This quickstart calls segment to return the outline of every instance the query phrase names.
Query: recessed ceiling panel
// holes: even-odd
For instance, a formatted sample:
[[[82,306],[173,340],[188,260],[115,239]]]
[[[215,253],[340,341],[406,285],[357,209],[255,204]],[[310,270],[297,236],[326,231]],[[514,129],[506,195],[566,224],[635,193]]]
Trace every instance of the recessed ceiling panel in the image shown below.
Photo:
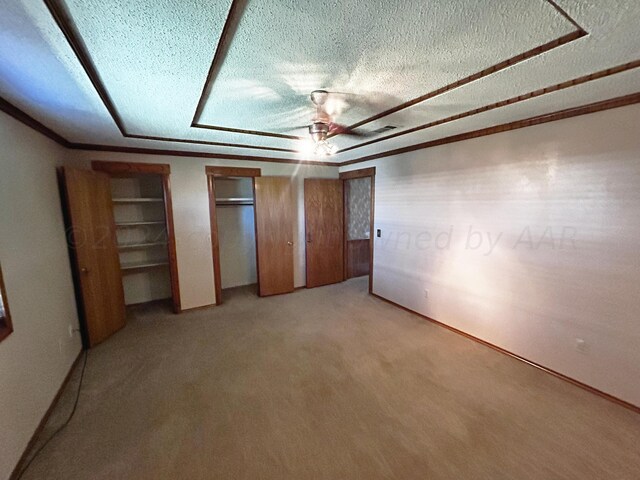
[[[453,0],[391,2],[387,0],[352,1],[328,3],[309,0],[248,0],[217,74],[212,81],[199,123],[242,129],[282,132],[309,121],[313,113],[308,93],[319,88],[355,94],[355,98],[347,97],[335,107],[341,123],[351,124],[546,43],[577,29],[547,1]]]
[[[139,1],[117,0],[63,0],[74,28],[82,39],[87,53],[94,65],[128,132],[134,134],[160,135],[174,137],[182,135],[189,127],[231,4],[231,0],[149,0]]]

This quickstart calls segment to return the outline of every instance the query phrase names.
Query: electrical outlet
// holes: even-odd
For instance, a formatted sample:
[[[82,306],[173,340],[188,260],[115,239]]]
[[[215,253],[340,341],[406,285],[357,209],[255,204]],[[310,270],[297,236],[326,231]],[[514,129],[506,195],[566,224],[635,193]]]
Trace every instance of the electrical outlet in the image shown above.
[[[424,297],[427,298],[428,298],[429,291],[427,291],[429,290],[425,288],[424,291]]]
[[[584,339],[578,338],[576,338],[576,342],[575,347],[578,352],[583,353],[583,354],[587,352],[587,345]]]

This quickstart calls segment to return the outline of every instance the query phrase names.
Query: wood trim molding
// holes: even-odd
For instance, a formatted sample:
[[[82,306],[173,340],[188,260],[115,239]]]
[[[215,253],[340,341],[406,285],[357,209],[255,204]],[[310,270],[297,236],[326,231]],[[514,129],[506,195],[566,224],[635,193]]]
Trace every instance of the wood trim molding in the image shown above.
[[[241,148],[296,153],[293,149],[274,147],[210,141],[134,134],[127,132],[124,123],[100,77],[97,69],[90,57],[80,35],[77,31],[68,12],[62,3],[56,0],[45,0],[46,6],[74,53],[123,137],[144,140],[215,146],[227,148]],[[499,63],[451,84],[368,118],[351,126],[355,128],[421,102],[427,99],[479,79],[587,35],[585,30],[552,0],[545,0],[551,5],[564,17],[576,27],[576,31]],[[206,79],[199,100],[192,122],[192,127],[254,135],[297,140],[301,138],[297,136],[199,124],[198,121],[204,107],[206,94],[223,61],[242,14],[246,6],[247,0],[233,0]],[[58,136],[55,140],[69,148],[82,148],[67,141],[49,129],[39,124],[45,134]],[[102,145],[92,145],[97,149],[110,148]]]
[[[261,169],[257,168],[228,167],[212,166],[206,166],[205,171],[207,178],[210,220],[212,259],[213,263],[214,281],[215,305],[220,305],[223,303],[222,296],[219,237],[217,221],[217,215],[215,185],[215,178],[222,177],[238,177],[253,178],[261,176]],[[252,186],[255,195],[255,181]],[[257,268],[259,268],[259,262],[256,262]],[[257,229],[256,231],[256,245],[257,243]]]
[[[271,157],[267,157],[247,155],[199,152],[180,150],[156,149],[137,147],[127,147],[103,145],[72,143],[68,148],[76,150],[99,151],[103,152],[126,153],[195,158],[220,159],[236,161],[251,161],[271,163],[276,163],[300,165],[310,165],[324,167],[334,167],[342,165],[337,162],[328,162],[309,160],[301,160]]]
[[[374,236],[375,230],[375,184],[376,166],[364,168],[339,173],[339,179],[346,180],[360,178],[371,177],[371,189],[370,212],[370,226],[369,273],[369,294],[373,293],[374,269],[374,252],[375,240]],[[344,232],[347,228],[346,222],[347,218],[347,196],[348,191],[345,188],[344,212],[345,210],[344,221]],[[347,243],[345,233],[344,251],[345,259],[345,269],[346,267]],[[346,280],[346,271],[345,278]]]
[[[375,166],[374,168],[373,175],[371,175],[371,198],[370,221],[370,253],[369,276],[369,282],[368,289],[370,294],[374,293],[373,292],[374,272],[374,262],[375,234]]]
[[[93,170],[104,172],[112,176],[124,176],[142,174],[149,174],[170,175],[170,164],[142,163],[138,163],[111,161],[92,161],[91,164]]]
[[[261,176],[261,169],[257,168],[228,167],[213,166],[206,166],[205,169],[206,175],[210,175],[216,177],[257,177]]]
[[[59,1],[55,0],[43,0],[46,6],[80,63],[96,92],[100,97],[103,103],[121,134],[126,137],[126,131],[122,120],[110,96],[104,87],[96,68],[86,51],[82,40],[75,29],[68,13]]]
[[[221,272],[220,265],[219,240],[217,221],[216,194],[215,191],[215,175],[207,175],[210,221],[211,241],[212,257],[214,277],[214,283],[215,305],[222,305],[222,300]]]
[[[5,98],[0,97],[0,110],[27,126],[49,138],[59,144],[70,149],[71,143],[55,132],[4,99]]]
[[[172,296],[172,305],[174,313],[179,313],[182,311],[181,304],[181,297],[179,279],[178,263],[174,222],[171,185],[170,180],[170,173],[162,174],[163,186],[163,194],[165,209],[165,219],[167,232],[169,265]]]
[[[566,109],[521,120],[450,136],[439,139],[364,156],[353,160],[342,162],[339,166],[346,166],[396,155],[447,144],[495,134],[565,119],[629,105],[640,103],[640,92],[631,94],[585,105]]]
[[[233,148],[241,148],[253,150],[294,153],[299,153],[295,149],[275,147],[243,144],[235,143],[222,142],[202,140],[187,139],[183,139],[171,137],[153,136],[126,133],[123,137],[128,138],[153,141],[157,141],[178,143],[194,145],[200,145],[215,146]]]
[[[339,178],[345,180],[349,179],[362,178],[366,177],[375,176],[376,172],[376,166],[371,167],[343,172],[339,172]]]
[[[262,150],[295,152],[295,150],[272,147],[200,140],[180,139],[166,137],[132,134],[128,132],[120,115],[110,95],[102,81],[96,67],[91,59],[79,33],[77,32],[72,20],[65,7],[58,0],[44,0],[49,11],[84,70],[91,83],[123,137],[136,139],[217,146],[232,148],[241,148]],[[214,76],[218,63],[218,58],[222,58],[227,47],[225,43],[233,24],[240,18],[236,12],[243,10],[247,0],[233,0],[226,23],[209,72],[196,113],[204,107],[203,97],[208,88],[210,78]],[[300,137],[265,133],[262,135],[294,139],[298,139]],[[206,127],[209,128],[238,133],[253,133],[249,131]]]
[[[0,266],[0,297],[2,301],[2,306],[4,309],[4,317],[0,321],[0,342],[9,336],[13,331],[13,325],[9,306],[2,271]]]
[[[587,35],[586,31],[581,29],[570,33],[520,54],[510,58],[476,73],[461,79],[387,110],[350,125],[347,129],[355,129],[369,123],[420,103],[488,76],[539,55],[583,37]],[[328,135],[332,137],[339,134]]]
[[[235,161],[249,161],[303,165],[310,165],[322,167],[342,167],[402,153],[465,140],[478,137],[526,127],[605,110],[634,104],[640,102],[639,93],[629,95],[539,116],[448,137],[362,157],[347,161],[339,162],[328,162],[242,155],[158,149],[75,143],[70,142],[43,126],[50,134],[42,131],[35,125],[40,123],[0,97],[0,109],[17,120],[50,138],[66,148],[78,150],[156,155],[163,156],[220,159]]]
[[[170,176],[170,164],[102,161],[92,161],[91,164],[93,170],[105,173],[112,177],[126,177],[138,175],[157,175],[161,177],[163,190],[163,202],[165,213],[165,226],[167,234],[167,249],[170,274],[172,306],[174,313],[181,313],[181,300],[178,271],[178,264],[174,224]]]
[[[298,140],[302,140],[303,137],[292,135],[261,131],[234,128],[217,126],[199,123],[195,123],[190,126],[195,128],[235,133],[259,136],[267,137],[271,137],[285,139]]]
[[[404,103],[349,126],[353,129],[383,117],[410,107],[423,101],[484,77],[546,52],[582,37],[588,34],[568,13],[556,4],[554,0],[546,0],[556,11],[574,26],[576,30],[551,41],[522,53],[467,77]],[[246,6],[246,0],[233,0],[206,79],[199,100],[191,125],[192,127],[206,129],[261,136],[300,140],[299,136],[280,134],[276,133],[203,124],[199,122],[206,101],[205,96],[209,92],[211,83],[217,75],[236,31],[242,14]],[[340,133],[329,134],[329,138],[340,134]]]
[[[219,159],[273,163],[297,164],[334,167],[340,164],[336,162],[327,162],[303,159],[299,160],[273,157],[202,152],[170,149],[156,149],[140,147],[130,147],[109,145],[77,143],[71,142],[59,135],[4,99],[0,96],[0,110],[20,122],[46,136],[65,148],[76,150],[98,151],[120,153],[146,154],[153,155]],[[162,139],[165,141],[187,143],[178,139]],[[137,138],[135,135],[128,138]]]
[[[247,0],[232,0],[231,4],[226,17],[208,72],[192,119],[191,126],[197,124],[206,103],[205,97],[210,89],[210,84],[219,72],[220,67],[225,57],[232,39],[238,26],[240,18],[246,7]]]
[[[127,132],[123,122],[90,57],[66,10],[54,0],[44,0],[47,7],[66,39],[121,133],[125,138],[216,146],[231,148],[241,148],[296,153],[293,149],[200,140],[182,139],[167,137],[132,134]],[[518,55],[450,84],[351,125],[352,129],[409,107],[482,78],[587,35],[585,30],[552,0],[545,0],[577,28],[574,32]],[[199,100],[191,125],[194,128],[198,128],[244,134],[298,140],[302,138],[298,136],[201,124],[199,118],[206,102],[205,97],[223,61],[242,14],[246,6],[247,0],[233,0],[231,5],[206,79]]]
[[[9,477],[9,480],[19,480],[23,469],[27,461],[29,454],[37,442],[39,436],[42,432],[61,396],[81,358],[84,350],[81,349],[68,371],[64,379],[57,392],[35,430],[31,437],[18,462]]]
[[[530,365],[545,372],[603,398],[617,404],[634,412],[640,414],[640,406],[635,405],[568,376],[542,365],[482,339],[422,314],[418,312],[403,306],[376,293],[372,293],[373,296],[391,305],[422,318],[434,324],[492,349],[520,361]]]
[[[547,2],[548,3],[552,5],[564,18],[574,25],[575,28],[579,30],[584,30],[581,25],[580,25],[563,9],[553,0],[546,0]]]
[[[380,142],[444,124],[489,111],[495,109],[500,108],[575,86],[612,75],[640,67],[640,60],[630,62],[554,85],[540,89],[505,100],[474,109],[408,129],[364,142],[341,149],[336,153],[342,153]]]

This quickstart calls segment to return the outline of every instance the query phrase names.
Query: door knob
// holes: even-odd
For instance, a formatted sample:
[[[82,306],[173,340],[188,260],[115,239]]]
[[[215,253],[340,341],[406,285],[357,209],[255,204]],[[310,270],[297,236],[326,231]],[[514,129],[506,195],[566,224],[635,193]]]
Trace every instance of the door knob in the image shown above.
[[[88,274],[89,273],[89,269],[85,267],[83,267],[82,269],[81,267],[81,272],[85,274]]]
[[[293,242],[291,241],[287,241],[287,245],[292,246],[293,244]]]

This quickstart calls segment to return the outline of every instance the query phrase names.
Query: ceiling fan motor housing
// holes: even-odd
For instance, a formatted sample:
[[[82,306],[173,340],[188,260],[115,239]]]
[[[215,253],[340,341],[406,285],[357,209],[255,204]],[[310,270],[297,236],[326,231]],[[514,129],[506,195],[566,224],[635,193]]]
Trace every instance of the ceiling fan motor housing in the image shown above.
[[[313,122],[309,127],[309,132],[311,137],[315,143],[326,140],[327,136],[329,132],[329,127],[328,123],[320,122]]]

